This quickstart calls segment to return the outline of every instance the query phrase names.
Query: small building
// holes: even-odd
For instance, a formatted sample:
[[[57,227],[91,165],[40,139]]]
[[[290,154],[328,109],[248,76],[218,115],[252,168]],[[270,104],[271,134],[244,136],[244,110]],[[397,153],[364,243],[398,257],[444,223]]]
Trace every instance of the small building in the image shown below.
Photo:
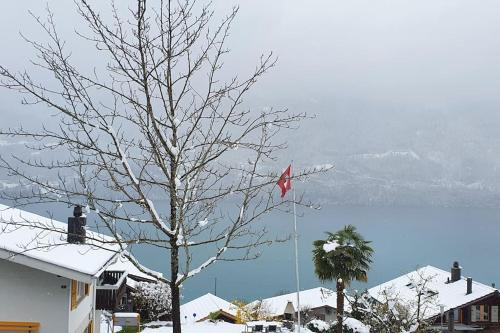
[[[337,314],[336,307],[337,295],[335,291],[326,288],[319,287],[311,289],[300,291],[300,304],[302,316],[306,316],[310,319],[318,319],[329,322],[335,320]],[[253,309],[263,314],[267,314],[270,318],[278,320],[296,320],[298,307],[297,302],[297,293],[290,293],[252,302],[247,306],[250,311]],[[344,311],[350,312],[350,304],[346,297]]]
[[[369,295],[378,302],[385,303],[391,293],[397,297],[398,302],[414,313],[420,312],[420,318],[430,322],[434,329],[448,331],[449,317],[453,320],[453,328],[461,332],[474,332],[479,330],[483,332],[500,332],[499,312],[500,302],[499,291],[492,286],[486,285],[462,276],[462,269],[456,261],[449,272],[432,266],[426,266],[382,284],[368,290]],[[420,302],[416,302],[420,296]]]
[[[212,319],[221,320],[231,323],[236,323],[238,319],[238,308],[231,303],[210,293],[203,295],[203,296],[181,305],[180,309],[181,315],[181,321],[186,323],[193,322],[199,322]]]
[[[97,305],[98,309],[106,310],[114,312],[118,311],[133,312],[140,312],[135,305],[133,299],[133,293],[137,291],[137,284],[141,282],[158,283],[158,277],[163,277],[162,273],[153,271],[141,265],[141,269],[132,263],[128,257],[132,257],[137,263],[138,261],[130,254],[127,256],[121,254],[114,263],[107,268],[105,275],[113,275],[123,271],[127,279],[120,284],[116,276],[111,282],[115,281],[120,286],[116,294],[110,294],[110,291],[102,290],[98,290],[97,299]],[[166,317],[161,320],[169,320],[170,318]],[[150,274],[143,273],[145,272],[143,271],[150,272]]]
[[[39,327],[37,332],[44,333],[100,333],[100,317],[96,310],[96,292],[102,282],[101,277],[109,265],[115,261],[120,249],[109,237],[85,230],[85,218],[80,209],[75,209],[74,216],[68,219],[68,224],[18,209],[0,204],[0,322],[25,322],[36,323]]]

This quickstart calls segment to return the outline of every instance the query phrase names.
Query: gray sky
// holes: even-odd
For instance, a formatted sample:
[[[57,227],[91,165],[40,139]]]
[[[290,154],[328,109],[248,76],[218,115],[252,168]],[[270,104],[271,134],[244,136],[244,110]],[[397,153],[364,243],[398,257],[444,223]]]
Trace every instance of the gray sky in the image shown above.
[[[393,180],[395,171],[404,180],[412,179],[431,184],[442,182],[460,182],[466,185],[479,182],[500,188],[500,158],[496,156],[500,150],[500,116],[498,110],[500,103],[500,2],[489,0],[474,1],[454,0],[351,0],[347,1],[327,0],[300,1],[296,0],[215,1],[215,8],[221,16],[234,4],[240,4],[240,13],[234,25],[229,45],[233,52],[226,62],[228,71],[243,72],[251,70],[261,53],[272,51],[279,57],[278,65],[257,86],[247,100],[248,104],[257,108],[269,105],[314,113],[318,116],[288,138],[293,147],[290,153],[292,157],[318,163],[333,162],[348,172],[356,172],[359,176],[380,177]],[[44,3],[32,0],[3,3],[4,18],[0,21],[0,37],[4,44],[0,58],[0,63],[21,68],[30,56],[29,49],[19,38],[18,30],[35,37],[40,33],[26,11],[42,15]],[[76,56],[90,63],[97,56],[88,46],[72,39],[76,15],[71,1],[48,1],[55,13],[62,34],[68,38]],[[384,165],[377,165],[366,169],[365,165],[373,162],[353,162],[352,156],[367,154],[381,154],[388,151],[414,151],[420,159],[419,174],[405,173],[406,161],[390,162],[390,173],[383,173]],[[17,103],[20,99],[5,91],[0,91],[3,100],[0,112],[5,115],[3,123],[12,124],[28,118]],[[44,114],[34,117],[30,114],[29,119],[38,119]]]
[[[498,89],[500,85],[500,63],[498,59],[500,48],[500,22],[498,18],[500,7],[498,1],[425,0],[331,1],[264,0],[240,1],[216,1],[217,13],[225,13],[232,4],[240,4],[241,11],[234,27],[230,44],[235,56],[229,63],[238,69],[251,67],[260,53],[272,50],[280,57],[279,65],[262,84],[267,89],[272,89],[271,100],[289,100],[291,96],[320,99],[336,97],[361,99],[379,103],[396,103],[446,106],[455,103],[475,101],[498,102]],[[17,31],[23,31],[30,35],[36,35],[37,30],[27,12],[29,8],[36,14],[43,15],[44,2],[34,1],[3,3],[4,16],[0,24],[0,35],[5,46],[0,57],[2,63],[18,63],[26,58],[26,48],[19,39]],[[76,15],[71,1],[48,1],[55,12],[62,34],[71,38]]]

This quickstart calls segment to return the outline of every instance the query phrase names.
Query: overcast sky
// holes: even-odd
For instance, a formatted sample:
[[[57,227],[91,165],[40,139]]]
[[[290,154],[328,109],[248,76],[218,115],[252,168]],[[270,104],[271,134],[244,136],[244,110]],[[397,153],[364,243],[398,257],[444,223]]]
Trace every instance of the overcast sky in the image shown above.
[[[260,53],[272,50],[280,57],[279,65],[261,85],[274,89],[275,100],[288,100],[291,96],[315,99],[350,98],[396,103],[438,105],[474,101],[499,102],[498,92],[500,85],[499,37],[500,27],[500,3],[496,1],[426,0],[326,1],[264,0],[230,1],[215,1],[218,13],[226,13],[231,4],[240,4],[241,10],[234,27],[230,44],[235,56],[232,61],[235,66],[244,68],[252,65]],[[3,17],[0,23],[0,35],[4,45],[0,59],[2,63],[18,62],[25,59],[25,48],[19,40],[17,32],[23,31],[31,35],[35,32],[33,22],[27,12],[29,8],[36,14],[43,15],[44,1],[28,1],[6,2],[3,6]],[[76,15],[71,1],[48,1],[55,12],[63,35],[71,37]]]
[[[317,119],[304,125],[304,129],[291,136],[301,154],[312,145],[330,145],[330,151],[344,153],[382,152],[386,150],[414,150],[437,143],[434,149],[451,158],[462,159],[463,149],[455,147],[470,142],[475,143],[468,155],[477,152],[478,156],[489,150],[492,156],[496,156],[495,150],[500,147],[500,118],[498,110],[500,105],[500,2],[491,0],[472,1],[454,0],[380,0],[374,1],[300,0],[223,0],[213,4],[219,15],[227,12],[232,5],[240,4],[240,11],[228,43],[233,52],[226,62],[229,70],[239,72],[251,70],[260,54],[272,50],[279,58],[278,65],[257,85],[247,102],[254,107],[274,106],[287,107],[295,111],[308,111],[317,115]],[[4,2],[0,33],[3,44],[0,63],[21,68],[31,55],[27,46],[20,41],[18,31],[37,37],[39,33],[28,13],[28,9],[43,16],[44,2],[32,1]],[[72,1],[48,1],[54,10],[62,35],[69,39],[76,56],[92,63],[97,55],[88,45],[74,40],[73,28],[78,22]],[[12,123],[23,118],[17,98],[5,91],[0,91],[4,123]],[[311,127],[315,129],[314,135],[309,135]],[[496,157],[481,156],[490,160]],[[101,6],[104,1],[94,1]]]

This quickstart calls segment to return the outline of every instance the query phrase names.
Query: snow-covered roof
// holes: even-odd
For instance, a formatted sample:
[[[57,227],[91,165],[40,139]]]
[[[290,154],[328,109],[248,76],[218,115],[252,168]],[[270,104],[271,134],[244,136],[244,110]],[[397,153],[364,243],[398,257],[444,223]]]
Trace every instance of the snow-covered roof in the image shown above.
[[[210,313],[216,312],[221,310],[233,316],[237,316],[237,307],[229,302],[210,293],[208,293],[200,297],[184,304],[180,308],[181,316],[181,320],[187,319],[189,321],[197,320],[196,321],[209,317]],[[196,317],[192,316],[196,313]]]
[[[441,313],[440,307],[443,306],[445,312],[484,297],[498,290],[482,283],[472,281],[472,294],[467,294],[467,279],[462,276],[460,280],[448,283],[451,273],[429,265],[374,287],[368,290],[369,295],[380,302],[384,302],[388,299],[391,303],[396,299],[402,304],[409,308],[417,308],[417,293],[421,292],[428,301],[423,300],[420,304],[424,304],[421,310],[424,318],[431,318]],[[428,281],[423,287],[422,283],[423,281]]]
[[[67,243],[67,224],[32,213],[0,204],[0,259],[5,259],[51,273],[71,278],[76,278],[74,274],[88,276],[96,276],[110,264],[120,250],[119,245],[107,243],[113,238],[87,230],[87,244],[73,244]]]
[[[107,271],[124,271],[128,273],[127,285],[128,284],[134,288],[134,283],[129,284],[128,281],[130,279],[134,280],[133,276],[152,281],[155,281],[155,277],[145,273],[135,266],[126,256],[122,254],[117,258],[116,262],[115,262],[108,266]],[[141,265],[145,271],[149,271],[155,276],[163,276],[163,273],[153,271]]]
[[[300,291],[300,304],[301,308],[310,308],[312,309],[327,306],[332,308],[336,308],[336,300],[337,296],[335,291],[321,287]],[[291,302],[296,312],[297,310],[297,301],[296,292],[282,295],[264,299],[260,301],[254,301],[247,306],[251,307],[261,303],[272,316],[279,316],[284,314],[288,303]],[[345,311],[348,312],[350,311],[349,303],[346,299],[345,304]]]

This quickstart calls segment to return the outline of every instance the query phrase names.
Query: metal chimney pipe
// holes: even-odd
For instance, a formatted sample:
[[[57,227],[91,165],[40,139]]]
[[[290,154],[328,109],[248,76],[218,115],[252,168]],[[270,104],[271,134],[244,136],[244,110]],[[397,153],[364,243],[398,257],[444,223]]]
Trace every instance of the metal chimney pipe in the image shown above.
[[[472,293],[472,279],[473,278],[469,277],[467,279],[467,293],[466,293],[467,295]]]

